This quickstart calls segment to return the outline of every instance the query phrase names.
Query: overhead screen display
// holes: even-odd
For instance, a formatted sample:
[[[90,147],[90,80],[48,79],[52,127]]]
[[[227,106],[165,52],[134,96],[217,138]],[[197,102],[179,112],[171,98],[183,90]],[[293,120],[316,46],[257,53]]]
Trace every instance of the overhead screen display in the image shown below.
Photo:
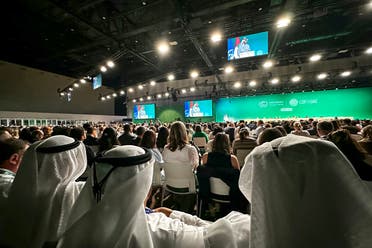
[[[155,104],[141,104],[137,105],[134,105],[133,112],[133,118],[136,119],[154,119],[155,117]]]
[[[184,109],[185,117],[205,117],[212,116],[212,100],[197,100],[193,101],[186,101],[184,104]]]
[[[256,56],[267,55],[268,53],[268,31],[264,32],[247,35],[241,36],[233,38],[228,38],[227,43],[227,49],[228,61],[233,60]]]
[[[93,77],[93,88],[94,90],[102,86],[102,76],[103,75],[99,74],[95,77]]]
[[[251,96],[235,98],[222,98],[217,101],[216,106],[216,121],[220,122],[229,120],[236,121],[243,119],[272,118],[287,118],[326,117],[350,117],[362,119],[372,119],[372,88],[357,88],[355,89],[329,90],[325,91],[310,92],[255,96]]]

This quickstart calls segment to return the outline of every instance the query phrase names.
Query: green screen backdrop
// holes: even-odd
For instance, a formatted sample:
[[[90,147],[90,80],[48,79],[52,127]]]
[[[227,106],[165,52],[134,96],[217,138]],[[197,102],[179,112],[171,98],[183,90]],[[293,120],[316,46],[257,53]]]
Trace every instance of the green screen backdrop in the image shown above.
[[[216,122],[222,122],[227,120],[236,121],[243,119],[280,118],[330,117],[351,117],[361,119],[372,119],[372,87],[367,88],[362,88],[333,90],[310,92],[282,94],[255,96],[251,96],[235,98],[222,98],[216,101]]]

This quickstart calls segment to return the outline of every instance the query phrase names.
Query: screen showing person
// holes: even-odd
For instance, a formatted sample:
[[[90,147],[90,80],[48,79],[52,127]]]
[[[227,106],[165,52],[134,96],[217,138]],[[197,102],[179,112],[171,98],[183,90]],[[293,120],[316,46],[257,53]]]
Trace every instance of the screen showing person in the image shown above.
[[[133,111],[133,115],[134,119],[154,119],[155,117],[155,104],[143,104],[139,105],[134,105]]]
[[[229,38],[227,42],[227,46],[228,60],[240,59],[249,57],[265,55],[268,54],[268,32],[262,32],[260,33],[231,38]]]
[[[184,103],[185,111],[185,117],[201,117],[212,116],[212,100],[199,100],[195,101],[187,101]]]

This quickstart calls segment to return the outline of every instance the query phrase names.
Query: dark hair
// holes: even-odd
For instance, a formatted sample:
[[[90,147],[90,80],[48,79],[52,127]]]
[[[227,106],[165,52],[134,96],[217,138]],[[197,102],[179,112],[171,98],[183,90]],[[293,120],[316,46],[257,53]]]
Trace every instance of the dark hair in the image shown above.
[[[0,164],[4,163],[4,161],[8,160],[13,154],[18,153],[26,148],[26,143],[22,140],[14,138],[10,138],[0,142]]]
[[[85,130],[83,128],[79,127],[74,127],[76,128],[71,129],[70,133],[70,137],[75,138],[73,139],[78,140],[80,141],[84,135]]]
[[[131,127],[130,124],[125,124],[123,128],[125,134],[126,132],[126,134],[129,133],[131,131]]]
[[[212,133],[214,136],[218,133],[224,132],[223,131],[222,127],[218,126],[215,126]]]
[[[94,130],[94,128],[90,126],[89,126],[86,128],[87,134],[93,134]]]
[[[365,159],[366,154],[365,153],[362,147],[355,141],[352,138],[349,131],[345,129],[340,129],[333,132],[328,135],[328,140],[334,143],[342,152],[349,160],[352,164],[355,164]]]
[[[175,121],[177,122],[172,123],[170,130],[169,139],[169,147],[168,147],[172,152],[177,150],[178,148],[181,150],[185,147],[188,142],[188,138],[185,125],[180,121]]]
[[[249,134],[248,128],[244,128],[246,127],[242,128],[239,130],[239,136],[240,140],[242,140],[246,139],[247,136],[248,138]]]
[[[99,145],[99,151],[103,151],[111,149],[115,145],[119,145],[119,142],[117,138],[117,134],[115,130],[116,129],[110,128],[112,127],[108,127],[104,129],[101,137],[98,141]]]
[[[282,134],[282,136],[286,136],[287,134],[287,133],[284,127],[280,126],[275,126],[274,128],[279,130]]]
[[[156,145],[156,134],[155,132],[151,130],[147,130],[143,135],[143,136],[139,145],[139,146],[147,148],[154,148]]]
[[[157,139],[156,143],[157,147],[162,149],[167,143],[168,138],[169,134],[169,131],[167,127],[162,126],[162,127],[159,128],[158,133]]]
[[[202,132],[202,129],[200,125],[196,125],[195,128],[195,132]]]
[[[230,154],[230,147],[229,136],[223,133],[217,133],[214,138],[212,148],[212,152],[218,152],[226,154]]]
[[[282,133],[277,129],[275,128],[266,128],[266,129],[262,131],[257,140],[258,145],[260,145],[266,142],[269,142],[277,138],[283,137]]]
[[[32,143],[32,139],[31,132],[29,129],[30,128],[24,128],[20,131],[19,135],[19,139],[24,140],[22,141],[27,141],[28,143]]]
[[[136,128],[136,132],[137,136],[140,136],[144,134],[146,130],[146,128],[142,126],[140,126]]]
[[[326,121],[322,121],[317,124],[317,129],[324,131],[328,132],[327,133],[327,134],[333,131],[334,129],[332,122]]]

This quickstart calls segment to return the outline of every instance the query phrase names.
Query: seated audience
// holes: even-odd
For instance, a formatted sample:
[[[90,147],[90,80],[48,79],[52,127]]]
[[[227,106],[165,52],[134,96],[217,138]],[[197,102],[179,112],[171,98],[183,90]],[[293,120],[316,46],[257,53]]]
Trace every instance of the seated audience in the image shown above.
[[[26,151],[9,193],[9,195],[5,210],[0,213],[0,247],[25,247],[38,248],[49,245],[57,240],[65,229],[65,223],[72,207],[80,191],[82,184],[74,181],[84,172],[86,165],[86,157],[84,145],[67,136],[54,136],[45,140],[32,144]]]
[[[195,127],[195,131],[192,136],[192,140],[193,139],[196,137],[201,137],[205,138],[205,141],[208,142],[208,138],[207,134],[203,132],[201,127],[200,125],[196,125]]]
[[[78,141],[84,142],[85,138],[86,140],[85,130],[81,127],[76,127],[70,130],[70,137],[71,137]],[[94,157],[95,157],[93,150],[88,146],[84,144],[86,151],[87,159],[87,163],[88,167],[91,167],[94,161]]]
[[[286,136],[287,134],[287,133],[284,127],[282,126],[275,126],[274,128],[278,129],[282,134],[282,136]]]
[[[3,141],[7,139],[12,138],[12,135],[11,135],[9,130],[5,128],[1,127],[0,130],[0,141]]]
[[[339,129],[329,134],[328,140],[334,143],[348,159],[351,163],[362,180],[372,181],[372,163],[368,163],[370,158],[357,142],[353,140],[351,136],[349,131],[344,129]]]
[[[294,122],[293,126],[294,130],[290,132],[292,133],[290,134],[293,134],[301,136],[310,136],[310,133],[307,131],[302,129],[302,124],[300,122],[296,121],[297,122]]]
[[[207,144],[206,152],[208,152],[212,151],[213,141],[214,137],[219,133],[224,133],[223,128],[221,126],[217,125],[216,124],[213,130],[213,133],[212,131],[210,137],[209,135],[209,140]]]
[[[151,130],[147,130],[143,135],[143,136],[139,145],[141,147],[148,148],[153,154],[154,158],[157,163],[162,163],[164,162],[162,156],[162,155],[159,151],[156,146],[156,134],[155,132]]]
[[[163,152],[164,148],[164,147],[168,142],[169,131],[167,127],[163,126],[159,128],[156,143],[156,145],[160,152]]]
[[[261,132],[261,133],[257,140],[257,144],[260,145],[261,145],[266,142],[269,142],[273,140],[278,138],[283,137],[283,135],[279,129],[275,128],[268,128]]]
[[[233,154],[236,155],[238,149],[242,149],[253,150],[253,148],[257,146],[256,140],[250,137],[249,136],[249,132],[248,128],[241,128],[239,132],[239,138],[234,140],[232,144]]]
[[[114,147],[119,145],[119,142],[117,138],[117,135],[116,130],[110,127],[106,127],[102,132],[101,138],[98,139],[99,148],[98,149],[96,156],[102,156],[105,151],[109,150]]]
[[[139,146],[140,143],[144,133],[145,133],[146,129],[144,126],[140,126],[136,128],[136,137],[133,141],[132,139],[132,145]]]
[[[87,126],[86,131],[86,139],[83,141],[85,145],[90,146],[98,146],[99,144],[97,137],[95,128],[91,127],[92,126]]]
[[[120,135],[118,139],[121,146],[122,145],[129,145],[133,143],[133,141],[136,137],[136,135],[132,133],[132,129],[130,124],[125,124],[123,128],[124,132],[121,136]]]

